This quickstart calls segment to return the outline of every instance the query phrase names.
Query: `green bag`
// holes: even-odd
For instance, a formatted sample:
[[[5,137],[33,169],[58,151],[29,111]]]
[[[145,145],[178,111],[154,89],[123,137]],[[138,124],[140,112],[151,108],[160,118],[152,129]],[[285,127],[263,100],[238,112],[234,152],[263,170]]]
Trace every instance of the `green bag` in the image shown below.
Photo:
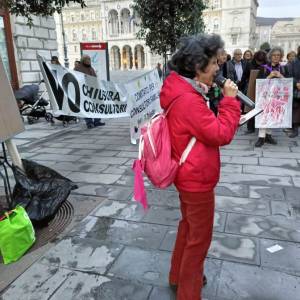
[[[22,206],[18,206],[10,212],[5,213],[5,215],[0,222],[0,250],[3,256],[4,264],[8,264],[12,262],[16,261],[32,246],[35,241],[35,232],[31,222],[25,210]]]

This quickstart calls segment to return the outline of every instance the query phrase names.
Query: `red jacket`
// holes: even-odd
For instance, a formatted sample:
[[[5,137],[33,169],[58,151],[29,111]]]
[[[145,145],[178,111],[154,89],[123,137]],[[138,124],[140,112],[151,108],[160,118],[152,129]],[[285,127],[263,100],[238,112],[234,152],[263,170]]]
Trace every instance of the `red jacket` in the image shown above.
[[[240,116],[240,103],[234,97],[224,97],[218,106],[219,114],[217,118],[208,107],[202,96],[183,78],[173,71],[165,80],[160,95],[161,106],[165,111],[177,96],[177,101],[167,115],[172,145],[172,156],[178,161],[191,138],[196,137],[197,141],[188,156],[184,164],[179,169],[175,182],[177,189],[190,192],[204,192],[213,190],[219,180],[220,172],[220,161],[219,146],[229,144],[233,138],[237,128]]]

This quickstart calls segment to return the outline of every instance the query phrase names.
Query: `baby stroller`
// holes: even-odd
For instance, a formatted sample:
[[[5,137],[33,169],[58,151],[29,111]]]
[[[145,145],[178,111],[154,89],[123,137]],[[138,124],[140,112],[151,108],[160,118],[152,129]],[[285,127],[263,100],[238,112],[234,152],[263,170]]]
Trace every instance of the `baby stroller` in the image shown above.
[[[50,102],[44,99],[45,91],[40,93],[40,86],[43,81],[40,81],[38,85],[34,84],[30,85],[26,85],[14,92],[18,105],[20,113],[23,119],[26,115],[28,122],[28,124],[32,124],[40,118],[45,116],[46,120],[46,108]]]

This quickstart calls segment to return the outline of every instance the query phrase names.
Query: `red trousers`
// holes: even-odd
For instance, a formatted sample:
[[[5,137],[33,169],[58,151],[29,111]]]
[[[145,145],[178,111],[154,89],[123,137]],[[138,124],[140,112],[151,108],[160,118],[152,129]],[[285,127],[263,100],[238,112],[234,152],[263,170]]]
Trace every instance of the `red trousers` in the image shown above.
[[[201,300],[201,295],[204,263],[212,238],[214,214],[214,192],[196,192],[198,193],[180,191],[179,194],[181,207],[182,219],[179,224],[175,246],[173,252],[169,277],[170,283],[178,285],[177,294],[177,300]]]

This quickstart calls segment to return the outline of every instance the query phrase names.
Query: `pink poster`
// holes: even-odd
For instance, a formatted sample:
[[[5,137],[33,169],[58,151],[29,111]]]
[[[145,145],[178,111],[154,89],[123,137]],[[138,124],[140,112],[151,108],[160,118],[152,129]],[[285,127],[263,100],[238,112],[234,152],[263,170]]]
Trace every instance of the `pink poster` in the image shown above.
[[[263,112],[255,117],[255,124],[256,128],[291,128],[292,124],[292,111],[293,89],[293,78],[275,78],[273,79],[256,79],[256,108],[263,109]]]

